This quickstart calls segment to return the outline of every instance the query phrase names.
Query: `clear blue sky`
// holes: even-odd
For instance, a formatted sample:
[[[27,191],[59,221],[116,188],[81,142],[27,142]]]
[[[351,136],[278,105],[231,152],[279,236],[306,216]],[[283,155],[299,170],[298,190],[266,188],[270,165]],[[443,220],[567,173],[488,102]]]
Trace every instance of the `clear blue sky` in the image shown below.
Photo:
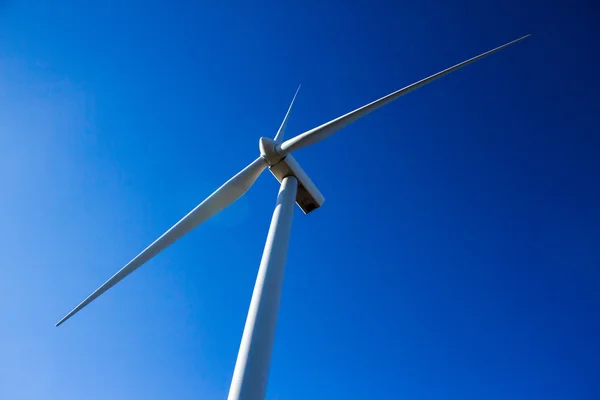
[[[529,32],[534,36],[398,100],[296,157],[326,196],[324,207],[307,216],[296,210],[268,393],[268,399],[600,399],[600,291],[600,163],[597,5],[592,2],[516,1],[397,2],[393,1],[220,2],[138,1],[12,1],[0,4],[0,399],[218,399],[226,396],[278,186],[269,173],[263,175],[247,196],[150,262],[58,329],[54,323],[136,254],[258,154],[258,137],[274,136],[298,83],[303,85],[288,127],[288,135],[298,134],[413,81]]]

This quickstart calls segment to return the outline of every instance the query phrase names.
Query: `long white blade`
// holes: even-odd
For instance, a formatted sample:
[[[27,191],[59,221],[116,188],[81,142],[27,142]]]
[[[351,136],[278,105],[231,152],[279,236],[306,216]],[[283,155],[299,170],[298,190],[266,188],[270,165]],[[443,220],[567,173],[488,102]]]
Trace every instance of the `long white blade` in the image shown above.
[[[278,149],[278,153],[283,156],[300,148],[314,144],[326,138],[344,127],[379,108],[410,92],[460,68],[489,55],[499,50],[518,42],[530,36],[530,34],[520,38],[460,63],[394,92],[353,111],[306,132],[301,134],[286,141]]]
[[[274,141],[277,143],[281,143],[283,140],[284,135],[287,124],[288,119],[293,105],[300,88],[300,84],[291,102],[283,121],[276,135],[275,136]]]
[[[265,161],[260,157],[253,162],[219,188],[160,237],[144,250],[83,301],[56,324],[57,327],[76,313],[145,263],[186,234],[240,198],[252,185],[266,167]]]

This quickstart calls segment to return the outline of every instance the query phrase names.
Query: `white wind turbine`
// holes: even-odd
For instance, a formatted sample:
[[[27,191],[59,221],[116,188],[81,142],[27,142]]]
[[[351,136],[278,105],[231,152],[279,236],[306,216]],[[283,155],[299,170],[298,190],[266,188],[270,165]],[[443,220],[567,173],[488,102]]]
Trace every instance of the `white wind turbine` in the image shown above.
[[[298,90],[273,141],[262,136],[259,141],[260,156],[219,188],[155,241],[134,258],[57,323],[58,326],[159,253],[196,227],[239,199],[252,185],[267,167],[281,184],[258,273],[239,350],[228,398],[230,400],[248,400],[263,399],[266,392],[270,363],[292,220],[294,201],[306,215],[323,204],[324,198],[317,188],[290,153],[303,147],[315,144],[362,117],[407,93],[445,75],[530,36],[527,35],[451,67],[394,92],[342,116],[287,140],[283,141],[286,124]]]

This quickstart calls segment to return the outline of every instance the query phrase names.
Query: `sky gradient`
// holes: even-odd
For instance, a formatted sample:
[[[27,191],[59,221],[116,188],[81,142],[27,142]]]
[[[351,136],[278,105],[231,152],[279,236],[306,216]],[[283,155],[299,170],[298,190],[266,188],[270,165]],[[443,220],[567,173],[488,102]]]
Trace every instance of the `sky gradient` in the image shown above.
[[[327,199],[322,208],[306,216],[296,209],[267,399],[600,399],[600,291],[600,157],[597,5],[592,2],[492,1],[423,2],[363,1],[218,3],[137,1],[0,2],[0,394],[0,399],[226,399],[256,274],[278,190],[277,180],[265,172],[244,198],[185,237],[57,329],[53,324],[121,267],[258,154],[258,137],[275,135],[298,84],[303,84],[286,130],[289,138],[412,82],[530,32],[532,37],[405,96],[313,147],[294,154]]]

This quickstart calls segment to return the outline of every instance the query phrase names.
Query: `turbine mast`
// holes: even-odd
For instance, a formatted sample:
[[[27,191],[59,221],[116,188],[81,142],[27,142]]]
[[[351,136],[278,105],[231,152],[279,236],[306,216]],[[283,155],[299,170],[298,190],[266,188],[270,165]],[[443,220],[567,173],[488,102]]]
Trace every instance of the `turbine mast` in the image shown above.
[[[291,175],[282,180],[275,210],[273,214],[250,305],[230,388],[228,400],[251,400],[264,399],[266,392],[278,313],[282,288],[288,246],[290,237],[294,207],[298,184],[298,180]]]

